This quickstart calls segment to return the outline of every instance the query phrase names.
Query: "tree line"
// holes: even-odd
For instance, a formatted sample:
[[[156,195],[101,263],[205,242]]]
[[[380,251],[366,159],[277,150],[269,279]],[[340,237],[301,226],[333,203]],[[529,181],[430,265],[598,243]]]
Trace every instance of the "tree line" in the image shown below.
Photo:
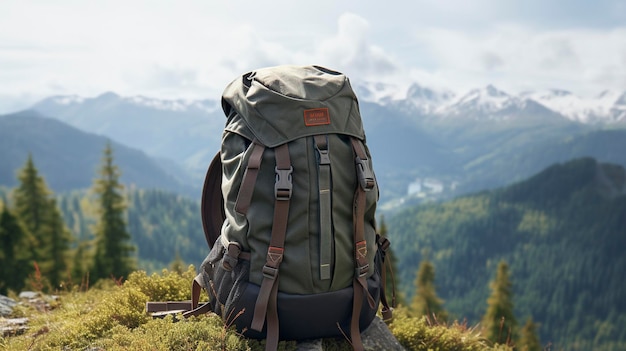
[[[91,190],[96,208],[96,222],[90,229],[92,237],[78,239],[67,227],[55,196],[37,170],[32,155],[29,155],[23,167],[18,174],[18,185],[0,203],[0,242],[2,246],[0,252],[0,294],[6,294],[9,290],[18,291],[26,288],[43,291],[53,291],[63,288],[64,284],[79,284],[88,286],[102,279],[123,279],[136,269],[136,261],[133,254],[137,248],[131,242],[131,237],[126,225],[125,212],[127,204],[123,195],[124,187],[119,181],[120,171],[113,161],[113,151],[109,141],[104,148],[101,164]]]
[[[592,159],[585,158],[554,165],[526,180],[503,188],[464,196],[446,202],[425,204],[406,209],[394,215],[388,223],[392,245],[399,262],[398,273],[403,292],[414,292],[413,280],[421,261],[430,260],[438,269],[437,285],[449,315],[475,322],[480,321],[485,312],[490,278],[501,260],[506,261],[515,280],[515,312],[522,322],[530,318],[536,323],[540,339],[551,342],[554,347],[572,350],[623,350],[626,338],[626,290],[622,279],[626,266],[626,235],[626,194],[624,188],[626,173],[623,167],[600,163]]]
[[[520,329],[514,313],[514,305],[512,293],[512,283],[510,279],[508,263],[500,260],[495,277],[489,284],[491,292],[487,300],[487,308],[482,318],[478,329],[483,337],[494,344],[507,345],[517,350],[530,351],[539,351],[543,350],[537,331],[538,326],[530,316]],[[415,294],[408,306],[409,314],[415,317],[425,317],[434,323],[448,323],[448,313],[443,306],[444,302],[437,294],[434,283],[435,277],[435,267],[429,260],[423,260],[420,265],[415,280]]]
[[[491,292],[487,300],[487,309],[482,317],[479,330],[483,337],[493,343],[511,346],[517,350],[526,351],[539,351],[543,350],[537,331],[537,325],[530,316],[522,328],[518,328],[517,320],[514,313],[513,294],[508,264],[503,260],[498,263],[496,275],[489,285]],[[439,297],[436,291],[435,280],[435,266],[429,259],[423,259],[419,265],[413,285],[414,293],[408,304],[402,294],[396,298],[395,286],[388,283],[385,289],[388,296],[393,296],[394,302],[407,309],[407,315],[416,318],[425,318],[432,324],[444,324],[451,322],[449,314],[444,307],[444,300]],[[380,220],[379,233],[384,236],[388,235],[387,225],[383,215]],[[397,263],[395,256],[390,254],[392,271],[397,271]]]

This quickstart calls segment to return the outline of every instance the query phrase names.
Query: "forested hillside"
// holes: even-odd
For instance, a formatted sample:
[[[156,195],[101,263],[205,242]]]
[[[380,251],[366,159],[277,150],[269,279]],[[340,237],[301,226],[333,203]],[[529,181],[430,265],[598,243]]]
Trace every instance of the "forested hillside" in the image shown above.
[[[208,247],[202,229],[200,214],[200,204],[183,196],[160,190],[135,190],[128,191],[127,198],[128,204],[127,217],[128,229],[137,248],[137,255],[140,267],[149,271],[159,270],[178,258],[189,264],[199,265],[208,253]],[[94,212],[89,194],[82,192],[75,192],[70,194],[60,196],[59,205],[68,226],[76,235],[79,240],[88,241],[91,236],[91,227],[95,221]]]
[[[626,266],[626,173],[623,167],[599,163],[593,159],[584,158],[552,166],[528,180],[501,189],[463,197],[445,203],[424,205],[406,209],[388,220],[389,234],[398,263],[403,290],[409,294],[420,260],[429,259],[437,271],[436,285],[439,296],[445,300],[444,306],[455,318],[467,318],[470,323],[477,323],[485,310],[489,282],[500,259],[509,264],[514,293],[513,297],[517,319],[522,321],[531,316],[539,326],[542,343],[552,342],[556,349],[579,350],[617,350],[626,348],[626,286],[622,283]]]

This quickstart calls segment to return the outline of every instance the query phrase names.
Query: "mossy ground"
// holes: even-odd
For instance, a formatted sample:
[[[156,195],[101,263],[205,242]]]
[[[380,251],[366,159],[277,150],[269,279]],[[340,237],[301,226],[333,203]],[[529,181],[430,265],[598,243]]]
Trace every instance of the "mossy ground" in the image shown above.
[[[210,351],[263,350],[263,342],[243,338],[233,329],[225,325],[220,317],[212,314],[185,319],[169,316],[162,319],[154,319],[145,313],[146,301],[168,301],[189,300],[191,281],[195,275],[195,270],[191,265],[186,271],[178,272],[164,270],[159,274],[148,275],[141,271],[132,273],[124,284],[116,284],[112,281],[102,283],[86,291],[75,288],[61,293],[58,299],[51,302],[52,309],[42,311],[28,305],[19,305],[14,312],[15,316],[25,316],[29,318],[28,331],[20,336],[0,337],[0,349],[13,351],[30,350],[37,351],[42,350],[135,350],[139,351],[184,350]],[[411,318],[401,307],[390,325],[391,331],[408,350],[506,350],[507,348],[490,346],[473,330],[457,324],[449,326],[429,324],[425,318]],[[342,340],[324,340],[325,350],[350,350],[348,343]],[[279,343],[279,350],[296,350],[296,342],[284,341]]]

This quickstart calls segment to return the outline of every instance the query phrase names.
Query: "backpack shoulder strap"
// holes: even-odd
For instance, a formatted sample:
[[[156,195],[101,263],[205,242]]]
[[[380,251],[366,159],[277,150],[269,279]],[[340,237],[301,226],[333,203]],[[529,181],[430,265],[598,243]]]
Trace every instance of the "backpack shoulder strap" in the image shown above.
[[[275,148],[276,168],[274,215],[266,262],[263,268],[263,278],[257,298],[250,328],[260,332],[267,321],[266,351],[277,349],[279,337],[279,325],[277,307],[277,295],[278,289],[279,267],[283,257],[290,201],[292,193],[292,179],[291,175],[293,170],[287,144],[283,144]]]
[[[219,151],[214,157],[208,169],[206,174],[202,193],[201,204],[201,213],[202,225],[209,248],[212,248],[213,244],[220,235],[222,225],[225,219],[224,202],[221,188],[222,174],[222,165]]]

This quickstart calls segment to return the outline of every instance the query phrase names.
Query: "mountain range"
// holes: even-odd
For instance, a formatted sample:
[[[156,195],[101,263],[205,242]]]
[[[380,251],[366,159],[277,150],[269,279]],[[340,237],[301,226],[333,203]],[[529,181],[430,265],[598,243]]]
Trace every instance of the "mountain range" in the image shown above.
[[[452,116],[467,116],[468,110],[477,113],[485,117],[506,116],[506,112],[524,108],[524,105],[536,103],[567,119],[587,124],[596,124],[601,125],[626,122],[626,91],[605,91],[594,97],[579,97],[568,91],[559,89],[553,89],[542,91],[529,91],[516,95],[510,94],[492,85],[488,85],[482,88],[476,88],[460,94],[445,90],[435,90],[415,83],[408,88],[406,95],[398,94],[393,86],[379,84],[361,85],[356,88],[361,100],[386,105],[401,104],[409,107],[417,114],[437,116],[444,118]]]
[[[626,165],[622,156],[614,150],[624,150],[626,135],[626,93],[606,92],[593,99],[587,99],[559,90],[511,95],[491,85],[462,94],[440,91],[414,84],[403,97],[388,94],[389,87],[381,84],[359,85],[354,87],[358,95],[368,143],[373,156],[377,177],[381,185],[381,200],[392,207],[407,201],[422,201],[411,197],[407,190],[416,180],[434,179],[441,183],[443,192],[425,195],[440,198],[455,196],[462,193],[501,186],[528,177],[549,165],[573,157],[590,156],[602,161]],[[169,176],[192,193],[199,191],[204,173],[213,155],[219,150],[225,118],[218,99],[192,100],[165,100],[141,96],[125,97],[108,92],[95,97],[57,96],[47,98],[35,104],[32,109],[41,115],[58,120],[82,131],[107,137],[118,143],[143,152]],[[580,146],[579,140],[587,140],[586,147]]]

